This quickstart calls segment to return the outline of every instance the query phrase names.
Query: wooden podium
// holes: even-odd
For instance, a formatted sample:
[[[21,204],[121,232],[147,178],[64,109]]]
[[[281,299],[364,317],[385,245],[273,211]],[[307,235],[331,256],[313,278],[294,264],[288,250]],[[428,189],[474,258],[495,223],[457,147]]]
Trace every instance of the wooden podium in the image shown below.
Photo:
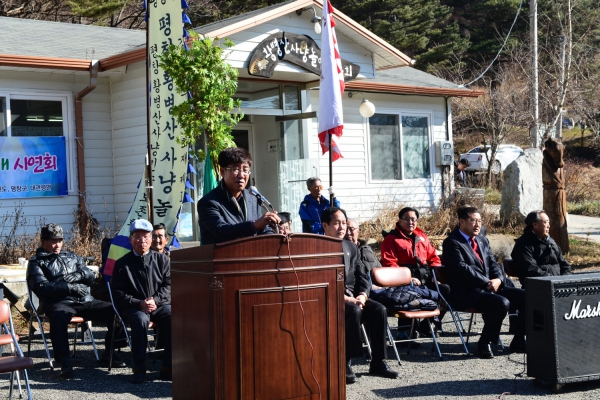
[[[260,400],[283,399],[346,399],[345,378],[344,291],[344,270],[341,240],[312,234],[293,234],[288,244],[283,235],[267,235],[247,238],[215,245],[208,245],[171,252],[172,298],[173,392],[174,399],[256,399]]]

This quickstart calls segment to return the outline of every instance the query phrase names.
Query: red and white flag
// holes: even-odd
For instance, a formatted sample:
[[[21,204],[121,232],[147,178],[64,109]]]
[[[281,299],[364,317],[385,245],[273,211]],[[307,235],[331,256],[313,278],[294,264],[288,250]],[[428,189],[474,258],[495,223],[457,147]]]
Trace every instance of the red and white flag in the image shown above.
[[[334,28],[336,24],[333,18],[333,8],[328,0],[324,4],[322,20],[323,24],[321,43],[321,68],[318,119],[318,135],[324,155],[329,149],[329,135],[335,135],[331,137],[332,151],[332,162],[343,156],[333,138],[342,136],[343,122],[342,95],[345,89],[344,76],[335,32]]]

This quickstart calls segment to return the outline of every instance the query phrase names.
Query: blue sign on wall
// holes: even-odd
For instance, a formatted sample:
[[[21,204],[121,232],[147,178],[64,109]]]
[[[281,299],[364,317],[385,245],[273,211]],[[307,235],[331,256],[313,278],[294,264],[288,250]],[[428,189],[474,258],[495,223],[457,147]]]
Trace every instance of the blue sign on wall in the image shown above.
[[[18,198],[64,196],[68,194],[66,146],[65,137],[0,137],[0,198]]]

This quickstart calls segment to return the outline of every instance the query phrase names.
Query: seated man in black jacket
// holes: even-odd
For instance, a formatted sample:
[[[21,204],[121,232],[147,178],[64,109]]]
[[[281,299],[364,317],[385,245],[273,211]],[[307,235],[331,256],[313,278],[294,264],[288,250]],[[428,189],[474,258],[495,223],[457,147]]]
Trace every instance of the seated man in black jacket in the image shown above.
[[[525,336],[525,290],[506,286],[504,280],[504,276],[493,255],[487,239],[479,235],[482,221],[479,211],[474,207],[462,207],[458,209],[459,226],[443,241],[443,263],[448,269],[448,276],[451,289],[451,300],[453,307],[460,309],[475,308],[483,313],[484,325],[477,348],[477,355],[481,358],[494,358],[489,343],[497,343],[503,320],[511,308],[519,311],[514,337],[510,345],[510,351],[524,353],[526,349]]]
[[[130,242],[134,249],[116,261],[111,284],[113,292],[114,301],[121,316],[131,328],[131,339],[133,362],[133,383],[143,383],[146,371],[145,362],[149,321],[158,324],[161,343],[165,344],[160,377],[164,380],[172,380],[171,339],[171,286],[170,263],[168,256],[150,249],[152,238],[153,226],[148,220],[139,219],[132,222],[130,226]]]
[[[362,344],[360,334],[360,323],[364,323],[370,338],[372,351],[372,359],[369,370],[370,374],[393,379],[397,378],[398,373],[390,369],[384,361],[386,350],[386,337],[387,311],[385,307],[378,302],[368,299],[371,285],[366,268],[359,259],[356,245],[347,240],[342,240],[342,246],[344,253],[345,275],[345,308],[346,356],[347,368],[346,383],[354,383],[357,379],[351,368],[351,358],[362,356]],[[335,207],[329,207],[324,210],[321,216],[321,222],[326,236],[343,239],[347,229],[347,220],[345,210]]]
[[[90,286],[94,280],[94,273],[85,266],[84,260],[71,252],[62,250],[64,237],[62,228],[58,225],[49,224],[41,228],[41,247],[36,250],[36,254],[29,260],[26,275],[28,287],[33,291],[40,301],[37,311],[41,314],[45,314],[49,318],[50,326],[50,334],[55,360],[61,364],[60,377],[69,378],[73,372],[68,341],[68,325],[73,315],[112,326],[114,311],[111,303],[97,300],[90,295]],[[109,352],[105,351],[100,362],[108,366],[109,358]],[[113,359],[113,367],[125,367],[124,363]],[[112,332],[109,328],[104,343],[110,343]]]
[[[274,233],[272,226],[276,226],[280,221],[276,213],[268,212],[262,215],[257,198],[245,189],[251,175],[252,158],[248,151],[242,148],[229,148],[222,151],[217,158],[222,178],[218,186],[199,200],[197,206],[201,240],[201,244],[214,244],[250,236],[270,233]]]
[[[571,274],[571,266],[564,257],[560,248],[554,240],[549,236],[550,222],[546,213],[542,210],[530,212],[525,219],[526,225],[523,235],[517,239],[511,255],[519,272],[519,280],[525,289],[526,277],[554,276]]]

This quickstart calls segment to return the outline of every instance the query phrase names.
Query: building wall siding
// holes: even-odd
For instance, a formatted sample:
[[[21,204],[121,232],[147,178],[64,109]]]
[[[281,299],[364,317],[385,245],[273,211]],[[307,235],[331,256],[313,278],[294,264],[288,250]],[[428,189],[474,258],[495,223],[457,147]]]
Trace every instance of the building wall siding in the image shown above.
[[[110,90],[108,77],[100,77],[96,88],[82,99],[86,187],[87,203],[88,207],[101,226],[105,226],[114,220],[114,200],[112,162]],[[26,221],[23,233],[34,233],[41,223],[53,222],[63,225],[63,229],[70,230],[75,220],[74,213],[78,205],[77,168],[77,159],[73,156],[69,174],[76,186],[69,188],[69,195],[64,197],[13,199],[0,200],[0,215],[13,215],[15,207],[22,205]],[[57,93],[72,92],[72,102],[68,105],[71,119],[69,126],[72,130],[68,145],[75,150],[75,96],[89,84],[89,74],[60,74],[36,71],[30,72],[2,71],[0,78],[0,92],[38,93],[51,95]]]
[[[285,27],[284,31],[292,33],[306,35],[312,38],[320,48],[320,34],[316,34],[309,19],[297,16],[294,12],[287,15],[250,28],[244,31],[233,34],[229,37],[235,44],[230,54],[227,59],[229,63],[235,67],[247,70],[250,57],[249,55],[259,44],[262,40],[266,39],[269,35],[282,31],[281,27]],[[337,31],[338,46],[345,59],[359,65],[361,69],[360,74],[366,77],[374,77],[373,60],[371,51],[353,42],[347,37]],[[284,61],[277,66],[276,71],[287,72],[292,72],[305,71],[295,66]]]
[[[147,151],[147,133],[146,82],[145,62],[139,62],[128,66],[125,74],[112,78],[111,83],[112,141],[115,206],[116,218],[119,226],[123,223],[133,202],[137,190],[137,186],[143,173]]]
[[[363,97],[356,93],[351,99],[345,94],[343,99],[344,125],[343,137],[338,142],[343,157],[333,164],[333,185],[337,197],[350,216],[362,221],[370,219],[379,211],[391,205],[397,206],[401,205],[412,206],[424,210],[439,206],[442,193],[442,168],[435,165],[433,142],[446,139],[446,107],[444,97],[404,96],[368,93],[364,95],[376,106],[376,113],[398,113],[412,111],[432,114],[431,129],[430,165],[431,177],[424,179],[409,179],[372,182],[369,175],[369,164],[371,160],[368,144],[368,123],[358,112]],[[325,187],[329,186],[328,153],[322,156],[317,134],[318,130],[317,119],[312,119],[309,124],[309,150],[310,158],[319,158],[321,178]],[[318,91],[314,89],[311,93],[311,108],[318,110]]]

